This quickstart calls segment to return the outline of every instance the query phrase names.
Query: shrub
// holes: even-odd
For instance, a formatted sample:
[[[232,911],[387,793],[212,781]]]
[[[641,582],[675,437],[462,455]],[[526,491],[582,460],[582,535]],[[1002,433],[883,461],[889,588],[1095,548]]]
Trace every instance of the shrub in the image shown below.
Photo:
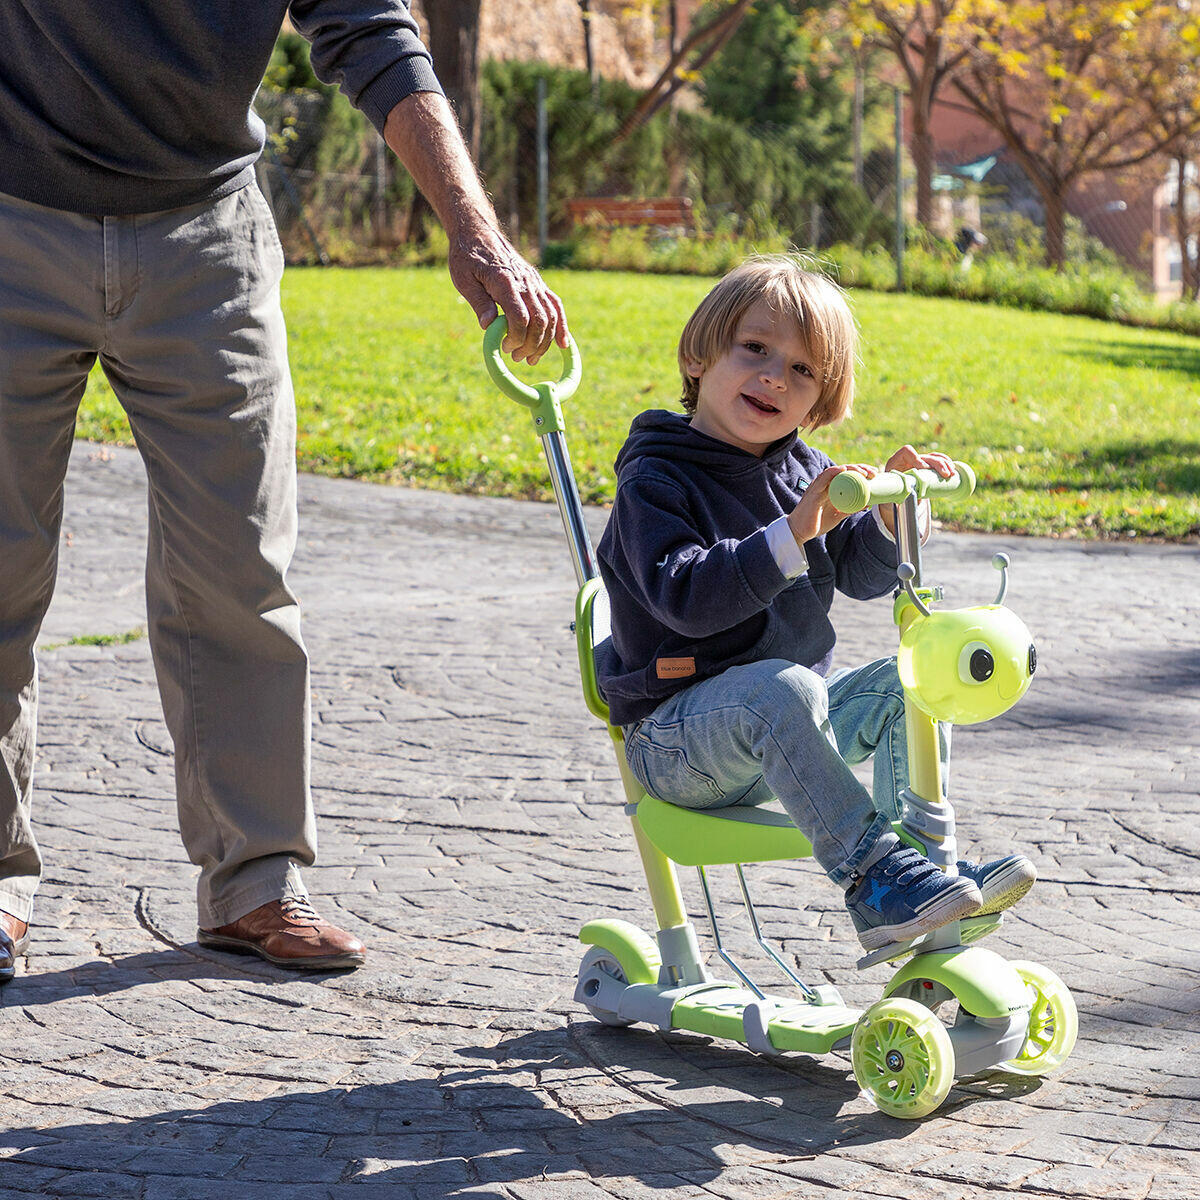
[[[990,252],[964,271],[957,253],[932,239],[907,248],[905,258],[905,290],[920,295],[950,297],[1032,310],[1089,316],[1137,326],[1167,329],[1200,336],[1200,306],[1181,302],[1163,306],[1140,290],[1136,277],[1120,266],[1073,263],[1061,272],[1031,262],[1023,255],[1018,258]],[[821,252],[832,273],[845,286],[881,290],[896,290],[895,260],[882,246],[864,249],[842,243]]]

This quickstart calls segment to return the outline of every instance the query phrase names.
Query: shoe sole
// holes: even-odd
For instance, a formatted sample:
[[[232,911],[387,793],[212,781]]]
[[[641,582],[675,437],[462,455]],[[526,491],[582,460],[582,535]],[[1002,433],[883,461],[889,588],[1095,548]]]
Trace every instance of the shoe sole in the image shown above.
[[[983,905],[977,915],[984,916],[1001,912],[1013,906],[1028,893],[1036,879],[1036,873],[1028,860],[1020,859],[998,874],[989,884],[987,891],[983,893]]]
[[[941,896],[934,900],[913,919],[904,923],[874,927],[859,933],[860,944],[868,951],[875,951],[891,944],[908,941],[957,920],[978,914],[982,904],[981,893],[974,884],[962,880],[957,882]]]
[[[197,941],[201,946],[237,954],[256,956],[282,969],[316,971],[355,968],[364,964],[366,955],[356,953],[299,959],[275,957],[252,943],[217,935],[204,934],[198,930]]]

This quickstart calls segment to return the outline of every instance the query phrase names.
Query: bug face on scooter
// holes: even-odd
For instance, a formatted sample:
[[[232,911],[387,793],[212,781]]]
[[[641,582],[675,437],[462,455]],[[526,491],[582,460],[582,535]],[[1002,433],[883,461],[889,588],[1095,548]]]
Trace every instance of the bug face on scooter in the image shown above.
[[[999,603],[954,610],[915,610],[902,635],[897,659],[900,678],[908,694],[922,711],[939,720],[965,726],[990,720],[1011,708],[1027,691],[1036,667],[1036,650],[1027,626],[1010,610]]]

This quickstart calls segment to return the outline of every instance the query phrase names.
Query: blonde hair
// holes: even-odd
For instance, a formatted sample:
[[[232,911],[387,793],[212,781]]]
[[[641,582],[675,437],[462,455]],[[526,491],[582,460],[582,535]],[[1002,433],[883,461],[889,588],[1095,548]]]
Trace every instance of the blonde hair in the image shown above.
[[[820,376],[820,395],[805,421],[805,428],[814,429],[841,421],[850,416],[854,394],[854,367],[857,350],[857,330],[843,288],[824,275],[808,269],[798,255],[782,254],[751,257],[720,280],[695,310],[682,332],[678,349],[678,360],[683,383],[682,405],[688,413],[695,413],[700,381],[688,373],[688,363],[699,363],[703,372],[732,346],[745,313],[758,301],[765,301],[776,315],[794,317]]]

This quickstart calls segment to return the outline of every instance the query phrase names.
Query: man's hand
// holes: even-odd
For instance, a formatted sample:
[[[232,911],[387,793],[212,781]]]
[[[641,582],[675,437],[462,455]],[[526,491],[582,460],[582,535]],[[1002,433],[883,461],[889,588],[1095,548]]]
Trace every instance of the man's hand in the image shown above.
[[[494,225],[481,221],[473,230],[464,232],[450,241],[448,267],[454,285],[472,307],[481,327],[486,329],[497,316],[497,305],[504,313],[508,328],[502,346],[517,362],[526,358],[531,365],[536,364],[553,343],[565,347],[567,343],[567,324],[562,302],[546,285],[537,270],[523,259]]]
[[[903,471],[915,469],[932,469],[943,479],[950,478],[955,472],[953,462],[947,455],[937,452],[922,454],[910,445],[906,444],[898,449],[888,460],[885,469],[889,471]],[[930,506],[928,500],[922,500],[918,507],[918,522],[923,543],[928,532],[930,520]],[[881,519],[890,533],[895,537],[895,505],[885,504],[878,507]]]
[[[543,282],[537,270],[523,259],[504,236],[473,165],[448,102],[437,92],[417,92],[400,101],[388,116],[383,134],[387,143],[402,161],[435,211],[449,238],[449,271],[454,284],[472,308],[483,329],[495,319],[498,306],[504,310],[508,328],[502,347],[516,359],[535,364],[553,343],[566,347],[568,330],[562,302]]]
[[[834,507],[829,498],[829,486],[833,479],[844,471],[856,472],[868,480],[878,474],[877,468],[864,464],[853,464],[845,466],[829,466],[810,482],[797,506],[788,517],[789,525],[798,544],[803,547],[804,543],[834,528],[847,515]]]

